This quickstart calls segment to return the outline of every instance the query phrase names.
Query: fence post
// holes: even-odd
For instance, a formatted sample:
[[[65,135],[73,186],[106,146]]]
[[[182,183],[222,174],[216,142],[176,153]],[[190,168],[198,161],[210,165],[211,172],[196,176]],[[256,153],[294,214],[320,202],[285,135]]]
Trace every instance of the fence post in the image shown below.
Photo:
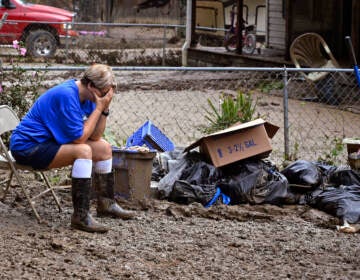
[[[164,28],[163,39],[163,48],[162,61],[162,65],[165,66],[165,57],[166,53],[165,55],[166,43],[166,24],[164,24]]]
[[[65,62],[68,63],[68,49],[69,45],[68,40],[68,29],[69,31],[68,23],[66,23],[66,29],[65,44]]]
[[[3,64],[2,59],[0,59],[0,93],[2,93],[3,89],[2,85],[3,83],[3,68],[2,70]]]
[[[284,155],[286,160],[288,160],[290,156],[289,153],[289,129],[288,110],[288,72],[286,68],[286,66],[284,66],[284,76],[283,80],[284,84],[283,96],[284,122]]]

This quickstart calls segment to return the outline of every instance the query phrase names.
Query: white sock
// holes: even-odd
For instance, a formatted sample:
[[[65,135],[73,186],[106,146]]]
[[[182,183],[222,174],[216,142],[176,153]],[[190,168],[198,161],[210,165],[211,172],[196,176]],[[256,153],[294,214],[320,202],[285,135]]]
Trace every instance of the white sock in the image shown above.
[[[92,160],[88,159],[76,159],[73,165],[72,170],[72,177],[75,178],[91,178],[92,168]]]
[[[111,172],[112,168],[112,158],[109,158],[111,159],[95,162],[94,169],[95,169],[95,173],[102,174],[106,174]]]

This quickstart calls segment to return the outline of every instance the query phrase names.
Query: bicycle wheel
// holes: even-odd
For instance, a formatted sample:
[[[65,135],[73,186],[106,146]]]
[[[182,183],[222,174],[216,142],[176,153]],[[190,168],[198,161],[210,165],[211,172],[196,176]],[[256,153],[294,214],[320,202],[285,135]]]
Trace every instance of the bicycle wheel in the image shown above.
[[[233,35],[229,36],[229,37],[225,39],[224,44],[225,47],[227,51],[234,52],[236,49],[236,36],[234,35]]]
[[[253,54],[255,50],[256,46],[256,36],[253,34],[247,34],[243,43],[244,44],[242,50],[244,54]]]

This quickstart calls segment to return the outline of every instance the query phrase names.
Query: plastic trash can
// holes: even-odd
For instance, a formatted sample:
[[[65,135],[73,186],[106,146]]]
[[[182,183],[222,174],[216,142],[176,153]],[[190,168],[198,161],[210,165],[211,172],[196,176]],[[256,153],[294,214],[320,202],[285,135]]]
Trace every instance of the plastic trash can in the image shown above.
[[[112,150],[113,156],[114,182],[115,180],[114,189],[115,195],[130,200],[141,200],[151,197],[151,179],[153,162],[156,152],[146,152],[146,153],[121,149],[114,146]]]

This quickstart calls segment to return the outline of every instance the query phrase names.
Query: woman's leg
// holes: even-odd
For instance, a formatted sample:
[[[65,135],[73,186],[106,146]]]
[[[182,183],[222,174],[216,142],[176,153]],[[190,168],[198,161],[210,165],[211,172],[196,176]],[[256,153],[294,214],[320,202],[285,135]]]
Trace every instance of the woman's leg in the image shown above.
[[[72,163],[72,198],[74,211],[71,220],[71,225],[73,228],[89,232],[104,232],[109,231],[107,227],[97,222],[90,214],[90,194],[92,183],[92,171],[93,157],[92,146],[87,144],[67,144],[61,146],[52,162],[49,166],[49,168],[56,168],[71,165]]]
[[[89,142],[87,142],[92,148],[93,155],[94,169],[95,174],[93,176],[95,182],[94,183],[96,189],[97,199],[97,214],[100,216],[110,216],[118,218],[126,219],[130,219],[135,216],[135,212],[126,210],[119,206],[115,200],[114,191],[114,175],[112,171],[112,148],[110,144],[104,140]]]

